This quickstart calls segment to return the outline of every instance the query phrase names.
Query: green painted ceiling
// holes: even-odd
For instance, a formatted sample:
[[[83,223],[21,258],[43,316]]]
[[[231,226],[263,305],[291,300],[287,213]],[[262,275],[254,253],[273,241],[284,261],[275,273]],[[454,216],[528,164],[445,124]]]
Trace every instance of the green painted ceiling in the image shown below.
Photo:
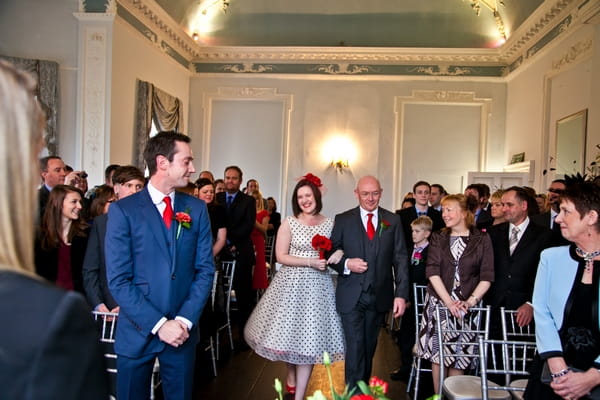
[[[478,18],[467,0],[228,0],[230,4],[225,14],[220,10],[222,0],[155,0],[165,11],[190,34],[195,31],[201,31],[199,10],[208,6],[211,28],[200,34],[200,44],[215,46],[339,46],[384,47],[463,48],[491,48],[499,46],[495,20],[491,11],[483,6]],[[544,0],[504,0],[505,6],[500,6],[500,13],[509,36],[542,4]]]

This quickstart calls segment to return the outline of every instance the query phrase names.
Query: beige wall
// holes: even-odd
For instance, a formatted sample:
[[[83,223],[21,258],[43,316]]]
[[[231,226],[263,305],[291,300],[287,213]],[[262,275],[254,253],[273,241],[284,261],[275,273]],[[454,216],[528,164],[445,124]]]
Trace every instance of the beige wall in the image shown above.
[[[116,17],[113,30],[113,55],[112,83],[110,157],[110,163],[127,164],[132,162],[133,148],[133,139],[135,108],[136,80],[148,81],[164,91],[182,100],[184,107],[184,132],[188,131],[189,77],[189,72],[163,53],[155,46],[124,22],[120,17]]]

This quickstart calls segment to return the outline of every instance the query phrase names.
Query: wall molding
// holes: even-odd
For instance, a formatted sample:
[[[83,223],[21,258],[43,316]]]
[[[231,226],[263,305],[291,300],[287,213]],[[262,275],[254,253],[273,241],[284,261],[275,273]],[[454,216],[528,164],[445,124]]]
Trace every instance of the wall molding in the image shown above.
[[[423,90],[413,90],[410,96],[395,96],[394,101],[394,111],[396,116],[394,134],[393,197],[393,204],[400,204],[402,197],[402,177],[400,173],[403,165],[402,154],[402,145],[404,138],[404,128],[405,106],[408,104],[436,104],[459,105],[476,106],[480,108],[479,156],[478,166],[480,171],[486,171],[487,157],[487,144],[489,117],[491,113],[492,103],[492,98],[477,98],[475,92],[469,91],[445,91]]]

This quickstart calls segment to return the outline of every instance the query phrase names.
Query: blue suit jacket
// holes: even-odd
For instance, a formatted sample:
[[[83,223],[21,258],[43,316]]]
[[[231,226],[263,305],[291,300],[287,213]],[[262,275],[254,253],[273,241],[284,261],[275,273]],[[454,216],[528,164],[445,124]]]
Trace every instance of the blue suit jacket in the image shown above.
[[[118,354],[133,358],[162,351],[166,345],[150,332],[162,316],[171,319],[179,315],[194,323],[189,341],[198,340],[197,322],[211,290],[214,271],[210,223],[205,202],[183,193],[175,192],[174,212],[186,211],[192,218],[190,229],[182,227],[179,238],[175,238],[179,223],[174,221],[168,231],[146,188],[140,192],[112,204],[109,210],[105,247],[107,270],[110,291],[120,307],[120,318],[117,327],[115,349]]]

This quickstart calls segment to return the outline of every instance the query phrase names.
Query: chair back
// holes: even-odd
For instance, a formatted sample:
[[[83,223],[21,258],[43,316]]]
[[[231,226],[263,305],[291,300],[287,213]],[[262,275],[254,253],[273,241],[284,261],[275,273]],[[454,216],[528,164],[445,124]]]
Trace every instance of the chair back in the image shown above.
[[[419,330],[418,328],[424,311],[425,303],[425,299],[427,292],[427,285],[421,285],[413,284],[413,292],[415,319],[417,329],[415,329],[416,337],[416,343],[419,339]]]
[[[231,296],[235,271],[236,261],[235,260],[231,261],[221,261],[221,269],[223,286],[225,294],[225,311],[228,316],[229,314],[231,303]]]
[[[275,236],[271,235],[267,235],[265,243],[265,252],[267,264],[269,279],[271,280],[276,272],[274,262],[274,250]]]
[[[491,310],[490,306],[484,307],[472,307],[467,314],[460,318],[453,316],[446,306],[437,305],[435,310],[436,316],[437,331],[439,343],[440,363],[440,378],[439,382],[440,394],[443,394],[444,382],[444,367],[446,358],[458,360],[459,359],[475,368],[475,370],[478,366],[479,358],[479,344],[478,337],[481,336],[488,340],[488,336]]]
[[[93,311],[92,314],[100,329],[100,342],[107,343],[115,343],[115,337],[116,325],[118,317],[118,313],[109,312]]]
[[[530,342],[535,342],[535,330],[534,321],[532,320],[530,324],[522,327],[517,324],[517,310],[509,310],[501,307],[500,311],[501,313],[501,317],[503,340],[518,340]]]
[[[488,390],[501,390],[513,392],[525,392],[525,386],[511,384],[515,376],[524,377],[529,376],[528,368],[536,352],[536,346],[534,342],[526,341],[504,340],[497,340],[487,339],[480,335],[478,339],[480,347],[479,357],[480,361],[480,368],[482,399],[487,400],[489,396]],[[488,374],[496,374],[505,376],[505,385],[497,385],[487,379]]]

